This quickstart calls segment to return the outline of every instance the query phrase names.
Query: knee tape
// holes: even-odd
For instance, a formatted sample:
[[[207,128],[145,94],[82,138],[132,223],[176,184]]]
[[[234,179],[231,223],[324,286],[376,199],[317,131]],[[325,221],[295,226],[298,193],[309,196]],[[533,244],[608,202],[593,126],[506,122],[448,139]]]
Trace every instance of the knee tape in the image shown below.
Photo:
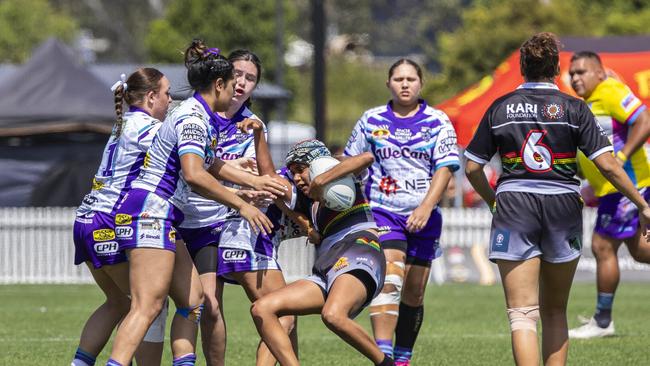
[[[161,311],[151,324],[144,337],[143,341],[147,342],[156,343],[160,343],[164,342],[165,331],[166,321],[168,313],[168,299],[166,299]]]
[[[202,311],[205,305],[201,304],[194,307],[182,308],[177,308],[176,313],[177,314],[197,324],[199,324],[201,316]]]
[[[384,284],[384,288],[389,285],[393,287],[388,291],[382,291],[371,303],[369,310],[370,316],[373,316],[383,314],[398,316],[399,312],[399,305],[401,298],[401,292],[403,283],[405,264],[404,262],[387,262],[386,273]]]
[[[539,308],[538,304],[533,306],[514,308],[508,308],[507,312],[510,323],[511,331],[513,332],[517,330],[530,330],[537,333],[537,322],[540,317]]]

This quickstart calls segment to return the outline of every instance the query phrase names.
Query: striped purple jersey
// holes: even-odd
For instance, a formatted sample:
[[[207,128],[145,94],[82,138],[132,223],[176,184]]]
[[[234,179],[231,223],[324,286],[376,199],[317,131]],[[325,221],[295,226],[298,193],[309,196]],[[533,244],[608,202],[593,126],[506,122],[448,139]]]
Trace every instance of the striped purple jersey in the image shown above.
[[[236,124],[247,118],[256,119],[260,119],[244,105],[230,120],[217,115],[219,131],[218,143],[215,152],[215,156],[222,160],[234,160],[243,157],[255,158],[254,138],[253,134],[243,133],[238,130]],[[183,202],[180,208],[183,212],[185,217],[180,227],[187,228],[198,228],[224,221],[229,211],[228,207],[212,200],[207,199],[192,191],[188,197],[187,201]]]
[[[180,156],[190,153],[200,156],[204,161],[203,167],[207,169],[214,161],[217,144],[217,117],[199,94],[195,93],[193,97],[189,98],[176,107],[165,120],[155,137],[148,151],[140,174],[137,179],[133,182],[132,187],[147,190],[165,199],[169,199],[176,206],[186,201],[191,189],[181,175]]]
[[[128,112],[124,114],[121,134],[117,139],[114,130],[105,147],[100,165],[93,179],[91,192],[85,196],[77,211],[77,215],[83,215],[94,211],[114,214],[114,210],[117,204],[131,187],[131,183],[139,174],[145,158],[146,153],[162,123],[141,109],[131,106]]]
[[[348,156],[354,156],[369,151],[374,155],[375,161],[368,170],[368,177],[365,183],[364,192],[370,201],[372,207],[379,207],[397,214],[408,215],[420,205],[428,190],[432,176],[437,169],[448,167],[455,171],[460,167],[456,134],[452,125],[445,113],[427,105],[425,101],[420,100],[420,106],[415,115],[405,118],[399,118],[394,114],[391,102],[384,106],[376,107],[365,112],[355,126],[349,139],[344,153]]]

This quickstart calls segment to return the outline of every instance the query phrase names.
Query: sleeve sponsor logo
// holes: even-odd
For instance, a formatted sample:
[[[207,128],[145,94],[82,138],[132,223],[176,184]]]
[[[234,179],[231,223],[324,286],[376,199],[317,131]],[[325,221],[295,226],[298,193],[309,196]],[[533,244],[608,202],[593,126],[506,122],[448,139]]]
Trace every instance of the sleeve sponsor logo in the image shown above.
[[[113,241],[108,241],[110,242],[103,242],[94,244],[94,251],[100,256],[105,256],[115,254],[119,252],[119,246],[117,242]]]
[[[457,137],[455,131],[451,130],[444,131],[445,136],[441,136],[438,141],[437,146],[439,154],[444,154],[449,152],[455,149],[457,142]]]
[[[101,229],[93,231],[93,239],[98,242],[113,240],[115,239],[115,234],[114,230],[110,229]]]
[[[132,223],[132,216],[127,214],[117,214],[115,217],[115,224],[118,225],[128,225]]]
[[[205,140],[205,130],[199,124],[195,123],[188,123],[183,125],[180,135],[180,141],[197,141],[203,143]]]

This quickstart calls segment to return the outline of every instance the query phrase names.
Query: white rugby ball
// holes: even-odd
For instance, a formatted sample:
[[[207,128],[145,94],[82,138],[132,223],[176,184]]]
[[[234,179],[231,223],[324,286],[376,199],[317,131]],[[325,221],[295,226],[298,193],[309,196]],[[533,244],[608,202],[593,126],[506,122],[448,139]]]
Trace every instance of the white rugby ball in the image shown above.
[[[325,206],[336,211],[343,211],[352,207],[356,198],[355,187],[355,182],[352,173],[327,184],[323,187],[323,198]],[[311,181],[317,176],[329,170],[341,162],[333,157],[320,157],[311,162],[309,172]]]

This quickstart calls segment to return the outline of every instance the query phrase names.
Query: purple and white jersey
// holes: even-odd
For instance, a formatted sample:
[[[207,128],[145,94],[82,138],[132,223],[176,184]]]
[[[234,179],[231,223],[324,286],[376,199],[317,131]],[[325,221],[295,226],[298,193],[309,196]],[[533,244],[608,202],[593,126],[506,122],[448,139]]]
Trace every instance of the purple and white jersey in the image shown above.
[[[123,117],[122,131],[118,139],[113,132],[105,147],[100,165],[93,179],[91,192],[85,196],[77,211],[77,217],[94,211],[114,214],[115,207],[124,195],[131,187],[131,183],[139,174],[145,158],[146,153],[162,123],[141,109],[132,106]]]
[[[243,105],[238,112],[230,119],[223,118],[218,116],[219,135],[217,147],[215,151],[215,156],[222,160],[233,160],[244,157],[255,158],[254,138],[253,134],[242,133],[237,128],[236,124],[248,118],[261,120],[255,114]],[[180,227],[185,228],[200,228],[220,222],[224,221],[229,211],[229,207],[204,197],[192,191],[186,200],[179,208],[183,211],[185,218]],[[223,183],[228,186],[235,186],[227,182]],[[266,133],[266,127],[264,127]]]
[[[204,159],[203,168],[207,169],[214,161],[217,142],[217,118],[198,92],[193,97],[189,98],[176,107],[164,121],[147,152],[141,172],[137,179],[133,182],[132,187],[146,190],[153,193],[179,207],[186,201],[190,191],[190,187],[182,176],[180,158],[183,154],[191,153],[199,156]]]
[[[380,207],[391,212],[402,215],[408,215],[420,205],[428,190],[432,176],[436,170],[446,166],[456,171],[460,166],[455,130],[445,113],[427,105],[425,101],[420,100],[420,107],[415,115],[405,118],[396,117],[392,109],[392,103],[371,109],[365,112],[354,127],[344,152],[345,156],[354,156],[369,151],[373,153],[375,161],[368,170],[368,177],[365,183],[364,191],[370,202],[372,207]]]

